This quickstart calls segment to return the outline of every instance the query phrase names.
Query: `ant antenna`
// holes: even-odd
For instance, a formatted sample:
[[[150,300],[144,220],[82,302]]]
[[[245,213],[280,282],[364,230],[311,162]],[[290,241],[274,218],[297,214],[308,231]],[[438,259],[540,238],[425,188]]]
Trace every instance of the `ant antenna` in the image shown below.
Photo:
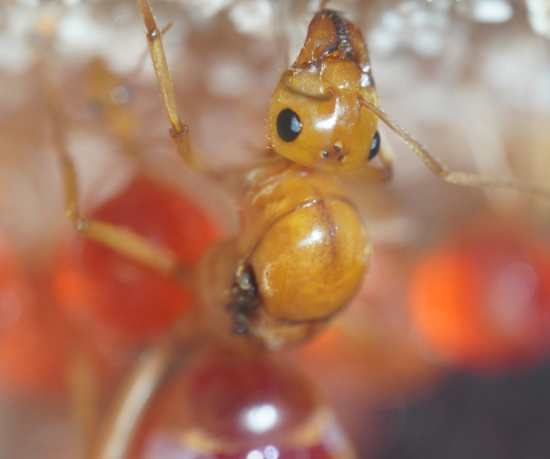
[[[407,145],[420,157],[431,171],[439,178],[450,183],[466,186],[483,187],[509,188],[545,197],[550,199],[550,190],[533,185],[512,180],[490,178],[473,174],[451,171],[431,155],[428,151],[418,140],[380,109],[372,104],[361,98],[360,103],[372,112],[380,119]]]

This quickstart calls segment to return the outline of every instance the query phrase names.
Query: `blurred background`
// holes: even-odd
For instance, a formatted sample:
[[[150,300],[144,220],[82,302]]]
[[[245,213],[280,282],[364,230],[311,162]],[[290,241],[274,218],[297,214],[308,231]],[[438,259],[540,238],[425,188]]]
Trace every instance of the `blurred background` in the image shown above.
[[[95,279],[112,275],[99,265],[82,265],[74,259],[90,249],[74,233],[63,214],[63,183],[44,96],[44,67],[53,73],[65,119],[66,146],[76,163],[83,211],[117,219],[130,194],[146,210],[145,197],[157,193],[136,179],[160,183],[168,194],[158,194],[163,203],[181,195],[187,204],[165,204],[172,211],[192,214],[204,244],[236,232],[238,222],[234,204],[219,186],[185,169],[176,157],[146,49],[142,22],[135,2],[124,0],[1,0],[0,13],[0,458],[84,458],[84,440],[73,410],[83,380],[67,378],[76,347],[92,355],[104,402],[142,349],[163,333],[188,299],[177,296],[161,300],[169,306],[154,325],[146,314],[133,321],[98,310],[108,302],[103,296],[95,302]],[[369,230],[374,245],[374,261],[355,300],[328,331],[307,346],[284,352],[310,376],[336,413],[361,458],[544,458],[550,449],[550,250],[549,201],[516,192],[457,187],[438,180],[398,138],[381,127],[394,152],[395,176],[389,185],[366,184],[358,174],[344,179]],[[370,49],[373,72],[382,107],[451,169],[550,186],[550,3],[546,0],[351,0],[329,2],[327,7],[341,11],[362,30]],[[152,3],[160,27],[173,24],[163,37],[183,121],[189,125],[192,139],[216,171],[251,164],[259,159],[267,146],[265,119],[270,96],[282,71],[292,62],[304,40],[309,21],[319,6],[318,1],[220,0],[177,0]],[[145,274],[119,264],[114,275],[130,290]]]

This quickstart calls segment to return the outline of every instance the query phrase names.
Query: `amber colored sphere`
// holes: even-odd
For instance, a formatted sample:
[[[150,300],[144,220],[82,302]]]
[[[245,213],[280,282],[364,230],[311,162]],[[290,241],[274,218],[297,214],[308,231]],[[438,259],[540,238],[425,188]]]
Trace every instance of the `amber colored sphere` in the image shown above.
[[[315,458],[353,457],[347,440],[338,428],[330,411],[321,402],[314,386],[288,361],[278,356],[265,354],[258,356],[229,354],[224,351],[211,349],[198,355],[191,365],[187,366],[168,383],[147,414],[141,428],[135,447],[136,457],[149,458],[187,457],[186,454],[202,458],[244,459]]]
[[[451,365],[478,370],[504,370],[539,360],[547,356],[550,350],[550,244],[522,225],[509,219],[493,218],[476,222],[421,258],[412,277],[410,287],[410,303],[412,318],[422,342],[428,350]]]
[[[72,318],[109,342],[127,342],[139,345],[158,336],[170,326],[178,315],[192,304],[193,293],[185,289],[174,279],[163,275],[152,268],[140,264],[96,242],[79,235],[67,245],[60,256],[56,272],[55,286],[60,305]],[[192,266],[198,261],[206,248],[220,236],[220,229],[211,219],[187,198],[157,183],[145,178],[136,178],[125,191],[96,210],[90,217],[132,229],[155,244],[170,249],[183,261]]]
[[[19,264],[19,260],[4,235],[0,233],[0,384],[1,390],[26,396],[60,393],[65,388],[65,366],[67,359],[67,348],[68,336],[66,328],[56,315],[51,292],[49,279],[30,279]]]

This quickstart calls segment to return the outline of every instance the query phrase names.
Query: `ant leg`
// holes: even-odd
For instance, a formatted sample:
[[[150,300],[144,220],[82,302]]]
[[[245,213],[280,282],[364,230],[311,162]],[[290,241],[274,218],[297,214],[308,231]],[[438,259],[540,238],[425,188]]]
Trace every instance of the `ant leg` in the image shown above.
[[[144,412],[168,368],[173,352],[174,344],[171,335],[168,339],[164,339],[149,349],[142,355],[134,369],[130,374],[120,390],[115,404],[112,408],[101,432],[99,444],[94,447],[92,457],[99,459],[122,459],[126,457],[133,438]]]
[[[381,147],[378,156],[382,163],[382,167],[378,169],[379,173],[379,177],[381,181],[388,181],[392,178],[393,174],[393,157],[390,152],[391,151],[388,145]],[[382,136],[382,142],[384,139]]]
[[[139,0],[140,10],[147,29],[146,35],[154,69],[158,80],[167,114],[171,125],[170,134],[175,143],[177,151],[182,160],[190,167],[201,172],[206,173],[210,172],[208,168],[202,159],[192,147],[188,138],[188,126],[182,123],[177,110],[172,82],[167,63],[162,41],[161,32],[158,28],[150,4],[148,0]]]
[[[135,137],[137,120],[128,106],[129,94],[127,80],[111,72],[103,59],[95,58],[87,67],[87,81],[86,96],[97,117],[106,123],[110,131],[116,138],[122,148],[122,152],[137,161],[141,161],[139,141]]]
[[[128,453],[140,423],[146,410],[164,379],[173,361],[174,355],[178,350],[181,359],[181,352],[185,353],[183,359],[189,358],[195,350],[203,346],[206,340],[211,341],[211,337],[204,335],[202,327],[197,326],[197,317],[192,317],[190,321],[188,316],[176,322],[171,330],[156,343],[143,352],[133,368],[123,381],[115,396],[114,402],[109,408],[98,432],[96,443],[92,445],[91,458],[96,459],[123,459],[128,457]],[[201,314],[198,310],[194,314]]]
[[[360,103],[373,112],[379,118],[394,132],[399,136],[401,140],[411,148],[424,162],[431,171],[441,179],[451,183],[465,186],[488,187],[507,188],[529,193],[545,197],[550,198],[550,190],[527,183],[518,182],[513,180],[490,178],[474,174],[451,171],[432,156],[428,151],[418,140],[399,125],[384,112],[377,107],[362,99]]]
[[[145,351],[136,364],[135,368],[131,371],[119,390],[114,404],[109,410],[106,419],[102,420],[102,425],[97,443],[92,446],[91,458],[100,459],[122,459],[127,457],[132,441],[146,408],[161,382],[169,366],[175,345],[174,336],[170,335]]]
[[[57,87],[53,84],[45,86],[44,95],[47,107],[49,111],[53,128],[54,140],[62,162],[62,170],[65,187],[66,205],[66,214],[73,223],[76,230],[110,248],[135,260],[152,267],[165,274],[175,276],[185,282],[189,281],[185,267],[179,259],[170,250],[156,246],[132,230],[107,223],[88,218],[80,212],[78,204],[78,192],[75,167],[67,149],[63,131],[62,110],[58,103],[62,98]]]
[[[128,75],[129,79],[131,77],[135,77],[139,76],[143,68],[145,62],[149,53],[147,49],[145,49],[142,54],[139,58],[137,63],[134,69]],[[174,23],[168,23],[160,32],[163,37],[171,28],[173,24]]]
[[[100,398],[98,392],[99,382],[93,365],[88,355],[85,351],[82,343],[77,342],[72,351],[66,374],[68,382],[71,403],[73,410],[73,414],[79,425],[82,433],[85,450],[89,449],[93,440],[98,418],[98,402]]]

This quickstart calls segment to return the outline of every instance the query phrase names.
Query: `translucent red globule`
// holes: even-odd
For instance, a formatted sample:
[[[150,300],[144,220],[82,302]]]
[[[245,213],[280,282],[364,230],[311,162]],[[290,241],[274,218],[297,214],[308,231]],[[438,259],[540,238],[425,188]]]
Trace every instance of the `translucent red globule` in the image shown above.
[[[191,457],[205,459],[297,459],[305,457],[315,459],[354,458],[353,453],[347,439],[338,426],[331,411],[321,402],[314,386],[288,361],[272,355],[232,355],[224,351],[210,349],[197,356],[168,382],[153,404],[145,417],[134,446],[134,456],[146,459],[159,459],[173,457]]]
[[[30,278],[20,265],[20,261],[5,236],[0,232],[0,386],[4,390],[26,396],[33,395],[60,393],[65,387],[65,366],[68,358],[67,343],[69,339],[67,328],[56,313],[51,290],[51,280],[44,276]]]
[[[304,458],[313,459],[336,459],[326,448],[321,445],[310,446],[306,448],[288,449],[289,450],[280,449],[273,445],[269,445],[264,448],[260,448],[233,454],[219,454],[214,457],[217,459],[300,459]],[[205,456],[204,459],[206,459],[213,456]]]
[[[550,244],[522,225],[509,220],[494,218],[475,222],[420,259],[411,280],[410,304],[413,321],[424,345],[431,351],[451,365],[478,370],[500,370],[521,366],[542,359],[550,353]]]
[[[69,315],[106,339],[141,344],[158,336],[170,326],[178,315],[192,304],[193,299],[192,292],[185,289],[175,280],[95,242],[80,235],[63,249],[56,272],[56,292],[60,304]],[[158,246],[170,249],[184,262],[192,266],[198,261],[205,249],[220,236],[219,227],[202,211],[185,197],[157,183],[145,178],[136,178],[125,191],[96,210],[91,216],[96,219],[132,229]]]

